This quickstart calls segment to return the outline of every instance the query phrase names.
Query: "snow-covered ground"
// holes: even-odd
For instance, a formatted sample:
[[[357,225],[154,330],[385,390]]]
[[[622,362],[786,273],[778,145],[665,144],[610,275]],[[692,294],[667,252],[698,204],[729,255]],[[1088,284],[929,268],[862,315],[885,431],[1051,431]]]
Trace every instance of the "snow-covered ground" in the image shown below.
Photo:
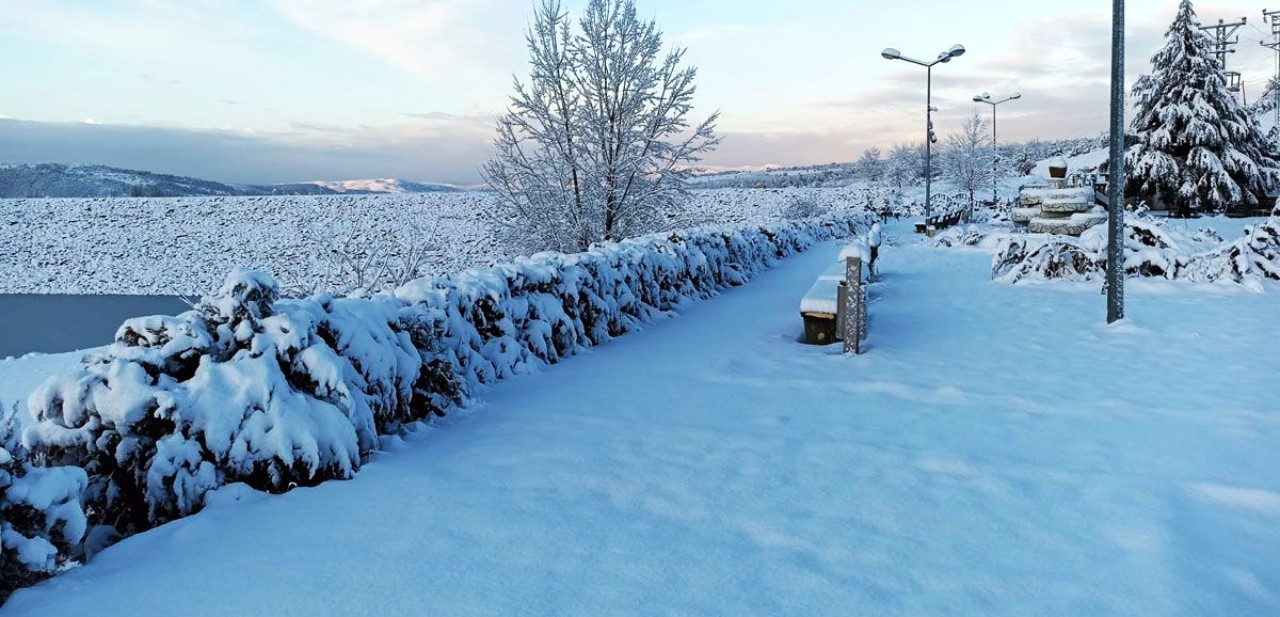
[[[9,417],[17,417],[20,422],[26,417],[25,408],[27,396],[53,374],[67,371],[74,368],[84,356],[94,350],[53,354],[30,354],[20,357],[0,358],[0,424]]]
[[[1100,149],[1061,159],[1067,163],[1069,173],[1089,169],[1095,170],[1104,162],[1108,160],[1110,150],[1104,149]],[[1049,178],[1049,165],[1055,161],[1057,157],[1039,162],[1030,175],[1039,178]]]
[[[330,249],[343,244],[389,255],[406,246],[430,246],[422,274],[448,273],[513,257],[502,231],[493,228],[484,215],[495,198],[490,192],[377,195],[165,198],[0,199],[0,293],[131,294],[198,295],[212,292],[229,272],[240,266],[269,269],[287,287],[311,290],[332,288]],[[726,190],[695,191],[686,220],[675,222],[675,227],[704,222],[731,224],[776,220],[805,190]],[[834,207],[855,205],[863,198],[861,189],[834,189],[818,192],[820,205]]]
[[[387,446],[355,479],[270,497],[228,487],[207,511],[123,541],[83,566],[14,596],[0,615],[199,615],[431,614],[452,615],[1274,615],[1280,612],[1280,415],[1267,346],[1280,339],[1280,288],[1257,294],[1237,288],[1164,282],[1132,286],[1128,298],[1130,320],[1108,328],[1097,285],[1011,286],[990,282],[990,257],[982,252],[924,248],[904,222],[889,232],[899,243],[882,251],[881,280],[872,286],[869,352],[856,358],[801,344],[797,301],[840,250],[834,243],[801,255],[716,300],[691,305],[682,315],[531,376],[515,378],[483,393],[484,405]]]

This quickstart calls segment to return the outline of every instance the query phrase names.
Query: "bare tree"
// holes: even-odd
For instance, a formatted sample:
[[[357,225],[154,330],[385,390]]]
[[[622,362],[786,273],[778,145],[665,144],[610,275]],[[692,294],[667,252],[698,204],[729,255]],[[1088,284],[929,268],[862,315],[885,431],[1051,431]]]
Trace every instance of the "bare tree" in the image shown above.
[[[495,156],[484,167],[484,176],[501,197],[493,219],[512,230],[514,238],[530,249],[582,250],[598,240],[613,240],[661,228],[680,211],[686,195],[684,181],[702,156],[720,143],[714,132],[717,113],[693,127],[686,118],[692,108],[696,68],[682,66],[684,49],[662,52],[662,35],[654,21],[640,21],[633,0],[590,0],[575,30],[558,0],[544,0],[525,39],[531,55],[531,73],[527,83],[516,79],[509,112],[498,120]]]
[[[948,135],[942,158],[943,177],[955,184],[956,188],[967,193],[969,201],[968,209],[971,213],[974,203],[974,195],[977,190],[989,187],[992,181],[992,149],[989,135],[990,123],[976,112],[965,120],[960,129]]]
[[[888,182],[900,189],[918,184],[924,177],[924,147],[900,144],[894,147],[889,153],[885,171]]]

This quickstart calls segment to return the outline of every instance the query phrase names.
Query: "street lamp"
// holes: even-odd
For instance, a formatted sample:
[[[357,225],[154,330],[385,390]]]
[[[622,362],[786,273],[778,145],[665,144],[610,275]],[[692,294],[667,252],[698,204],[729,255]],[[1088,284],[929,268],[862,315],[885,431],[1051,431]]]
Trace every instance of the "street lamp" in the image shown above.
[[[1001,100],[993,100],[989,93],[984,93],[972,98],[975,103],[985,103],[992,106],[993,119],[992,123],[993,135],[993,206],[998,200],[998,161],[999,157],[998,152],[997,129],[997,111],[998,105],[1011,101],[1020,99],[1022,95],[1020,93],[1016,93]]]
[[[939,54],[936,60],[929,62],[920,61],[903,55],[897,49],[889,48],[882,51],[882,57],[888,60],[903,60],[926,68],[927,72],[926,130],[926,220],[931,216],[931,182],[932,178],[931,159],[931,147],[937,138],[933,129],[932,114],[935,110],[931,102],[931,73],[932,67],[940,63],[945,63],[964,54],[966,50],[963,46],[957,44],[948,50]]]

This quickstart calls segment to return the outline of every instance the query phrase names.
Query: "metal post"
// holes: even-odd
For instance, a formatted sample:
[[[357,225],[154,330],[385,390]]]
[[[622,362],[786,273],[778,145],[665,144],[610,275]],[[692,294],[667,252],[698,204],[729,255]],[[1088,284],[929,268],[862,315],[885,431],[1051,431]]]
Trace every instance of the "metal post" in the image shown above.
[[[932,65],[926,67],[927,71],[927,92],[926,135],[926,225],[932,213],[931,206],[931,182],[932,178],[931,163],[931,149],[933,133],[933,126],[931,118],[932,111],[931,96],[931,73]]]
[[[999,157],[997,135],[997,114],[998,106],[993,104],[993,197],[993,208],[998,202],[998,161]]]
[[[862,263],[860,257],[847,257],[845,275],[842,312],[843,320],[837,324],[843,338],[845,354],[861,354],[861,342],[866,334],[866,300],[862,280]]]
[[[1113,15],[1110,120],[1110,150],[1108,194],[1110,213],[1108,227],[1107,320],[1110,324],[1125,318],[1124,287],[1125,277],[1123,256],[1125,231],[1124,220],[1124,205],[1126,177],[1124,166],[1124,117],[1125,95],[1124,55],[1125,23],[1124,0],[1113,0]]]

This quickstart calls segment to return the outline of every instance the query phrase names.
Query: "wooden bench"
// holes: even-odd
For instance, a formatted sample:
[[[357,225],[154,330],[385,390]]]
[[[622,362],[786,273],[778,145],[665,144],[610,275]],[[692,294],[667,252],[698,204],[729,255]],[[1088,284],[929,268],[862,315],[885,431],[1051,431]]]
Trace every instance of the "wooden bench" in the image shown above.
[[[800,310],[804,322],[805,342],[814,345],[827,345],[838,341],[838,292],[840,284],[844,279],[844,265],[834,261],[827,269],[823,271],[801,301]]]
[[[801,301],[800,310],[804,324],[804,342],[814,345],[826,345],[844,340],[846,353],[861,353],[861,341],[866,337],[866,298],[862,280],[862,258],[851,257],[842,262],[836,262],[823,271]],[[852,339],[845,333],[854,332]],[[848,318],[846,314],[851,312],[854,317]],[[850,283],[855,290],[850,293]]]

